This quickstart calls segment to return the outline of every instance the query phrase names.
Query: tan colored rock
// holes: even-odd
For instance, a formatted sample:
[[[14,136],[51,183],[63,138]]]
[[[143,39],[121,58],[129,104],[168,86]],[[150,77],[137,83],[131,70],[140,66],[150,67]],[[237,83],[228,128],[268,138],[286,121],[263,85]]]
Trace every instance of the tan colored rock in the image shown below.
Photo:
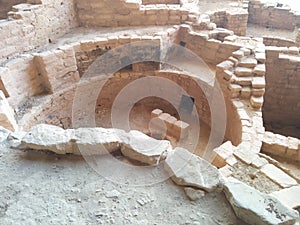
[[[258,154],[256,154],[250,150],[242,147],[239,147],[239,149],[235,151],[233,152],[235,153],[233,153],[235,157],[236,157],[243,162],[249,165],[256,159],[257,155]]]
[[[169,141],[163,140],[157,140],[150,137],[138,131],[132,131],[128,132],[128,142],[121,145],[121,151],[123,155],[131,159],[144,163],[151,165],[154,165],[160,162],[160,160],[164,159],[164,155],[171,151],[172,147]]]
[[[258,76],[264,76],[266,73],[266,69],[265,64],[259,64],[254,68],[253,73]]]
[[[271,164],[266,164],[268,165],[263,166],[261,170],[262,173],[264,174],[273,181],[279,185],[284,188],[286,188],[297,185],[297,181],[293,178],[291,177],[287,174],[277,167]]]
[[[262,97],[256,97],[252,96],[250,99],[251,106],[256,109],[261,108],[263,104],[264,100],[264,98]]]
[[[95,128],[79,128],[75,130],[72,138],[74,143],[73,144],[73,153],[79,155],[103,155],[108,154],[117,150],[121,148],[121,144],[128,142],[129,139],[127,134],[125,131],[117,129]]]
[[[257,60],[253,58],[244,58],[239,62],[238,66],[239,65],[240,67],[253,68],[257,65]]]
[[[184,188],[185,193],[188,198],[192,201],[197,201],[204,197],[205,196],[205,192],[201,190],[196,189],[189,187],[185,187],[187,188]]]
[[[14,112],[12,108],[10,106],[3,92],[0,89],[0,126],[1,126],[11,131],[15,131],[19,128],[18,127],[17,123],[14,117]]]
[[[252,69],[248,68],[241,67],[237,67],[236,69],[235,67],[235,75],[239,77],[248,77],[252,76]]]
[[[156,109],[152,111],[151,114],[151,118],[155,118],[161,115],[163,112],[161,109]]]
[[[197,188],[210,192],[214,191],[221,186],[220,174],[217,169],[205,160],[191,153],[188,150],[178,147],[168,154],[165,163],[165,168],[171,176],[172,180],[178,185]]]
[[[65,130],[62,128],[56,126],[44,124],[33,126],[30,130],[23,138],[21,143],[26,147],[31,149],[40,150],[48,150],[58,154],[63,154],[72,153],[73,151],[73,142],[72,142],[74,131],[72,130]]]
[[[265,83],[265,78],[263,77],[253,77],[252,83],[252,87],[255,88],[265,88],[266,82]]]

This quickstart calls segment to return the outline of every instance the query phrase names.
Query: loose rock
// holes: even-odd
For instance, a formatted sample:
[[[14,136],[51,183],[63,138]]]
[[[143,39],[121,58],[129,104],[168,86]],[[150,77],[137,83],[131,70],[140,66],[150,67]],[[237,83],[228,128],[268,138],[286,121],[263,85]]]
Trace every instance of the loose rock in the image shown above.
[[[244,221],[249,224],[266,225],[279,225],[277,224],[286,225],[291,225],[295,223],[299,215],[297,211],[290,209],[285,206],[278,200],[274,197],[270,195],[262,193],[255,189],[233,178],[230,178],[225,182],[224,187],[224,191],[226,196],[237,216]]]
[[[220,174],[218,170],[207,161],[191,153],[187,149],[177,147],[173,151],[169,153],[165,162],[165,168],[169,173],[173,177],[171,177],[174,182],[179,185],[184,186],[193,187],[198,188],[210,192],[214,191],[221,186]]]

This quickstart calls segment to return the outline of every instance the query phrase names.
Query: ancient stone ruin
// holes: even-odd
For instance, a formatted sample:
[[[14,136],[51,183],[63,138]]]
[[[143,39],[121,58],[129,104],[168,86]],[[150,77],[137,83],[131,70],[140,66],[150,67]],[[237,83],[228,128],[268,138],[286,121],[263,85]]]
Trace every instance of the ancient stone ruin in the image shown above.
[[[300,224],[300,5],[288,5],[285,1],[243,0],[210,1],[206,0],[70,0],[63,1],[46,0],[0,0],[0,137],[1,141],[0,162],[2,182],[0,186],[0,224],[207,224],[211,225],[248,224]]]

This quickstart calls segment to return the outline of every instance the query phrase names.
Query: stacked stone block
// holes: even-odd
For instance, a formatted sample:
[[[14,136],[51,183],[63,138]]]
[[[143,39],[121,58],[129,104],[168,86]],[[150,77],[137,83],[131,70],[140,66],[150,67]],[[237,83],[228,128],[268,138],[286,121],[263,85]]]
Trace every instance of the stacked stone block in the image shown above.
[[[180,139],[185,138],[188,136],[189,128],[189,124],[180,120],[178,120],[174,117],[167,113],[165,113],[161,110],[160,109],[156,109],[151,112],[151,117],[153,120],[155,132],[159,134],[164,138],[168,138],[169,137],[173,138],[177,141],[182,140]]]

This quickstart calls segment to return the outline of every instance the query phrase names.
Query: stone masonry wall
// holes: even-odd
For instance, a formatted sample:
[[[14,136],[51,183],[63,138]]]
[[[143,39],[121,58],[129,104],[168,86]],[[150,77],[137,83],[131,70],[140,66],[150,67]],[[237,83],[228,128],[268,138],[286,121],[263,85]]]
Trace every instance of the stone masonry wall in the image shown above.
[[[249,3],[249,23],[258,24],[266,27],[283,29],[294,30],[297,24],[298,26],[299,24],[300,19],[300,15],[296,15],[291,9],[290,7],[280,7],[275,3],[262,3],[258,0],[251,0]]]
[[[107,27],[128,26],[151,25],[158,25],[179,24],[182,22],[187,20],[188,10],[182,7],[178,4],[167,5],[165,4],[141,5],[141,2],[136,0],[132,1],[114,0],[104,0],[100,1],[96,0],[88,0],[86,1],[76,0],[76,6],[78,14],[79,21],[81,26],[88,27]]]
[[[262,148],[262,152],[267,153],[278,156],[295,161],[300,161],[300,140],[296,138],[290,137],[286,137],[282,135],[278,134],[275,134],[271,132],[265,132],[263,142]]]
[[[273,132],[291,136],[299,134],[300,120],[299,112],[300,110],[300,75],[300,61],[299,48],[295,47],[286,48],[272,47],[266,47],[266,54],[267,58],[266,67],[266,89],[264,106],[263,107],[264,121],[266,129]],[[299,132],[290,132],[286,130],[289,127],[295,128]]]
[[[217,25],[217,27],[225,28],[231,30],[237,35],[244,36],[246,35],[246,31],[248,19],[248,13],[246,9],[242,9],[239,8],[230,10],[225,10],[210,12],[209,14],[211,21]]]
[[[287,47],[300,46],[300,41],[298,45],[295,41],[288,39],[286,39],[278,37],[279,38],[275,37],[265,37],[267,36],[263,37],[263,43],[267,46],[272,46],[283,47]]]
[[[0,48],[0,63],[12,57],[24,52],[46,44],[65,34],[72,28],[77,26],[75,11],[73,1],[70,0],[66,1],[44,0],[42,4],[38,4],[34,5],[30,4],[21,4],[13,7],[13,12],[9,14],[10,19],[0,21],[0,35],[1,39]]]
[[[0,0],[0,19],[5,19],[7,18],[7,14],[11,9],[12,6],[22,3],[26,3],[28,1],[26,0]]]
[[[43,94],[47,94],[59,91],[75,83],[80,79],[77,70],[77,65],[73,48],[67,46],[56,50],[39,53],[22,55],[22,57],[12,60],[0,67],[0,71],[1,83],[0,87],[7,97],[10,104],[15,110],[23,104],[30,97]]]

